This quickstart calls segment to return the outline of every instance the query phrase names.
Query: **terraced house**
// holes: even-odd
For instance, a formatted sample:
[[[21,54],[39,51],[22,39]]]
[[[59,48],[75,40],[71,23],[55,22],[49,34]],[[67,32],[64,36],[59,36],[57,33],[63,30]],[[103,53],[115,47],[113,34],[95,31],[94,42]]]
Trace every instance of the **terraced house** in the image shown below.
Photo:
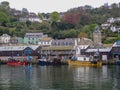
[[[41,38],[49,37],[47,35],[43,35],[43,33],[26,33],[24,37],[24,43],[27,44],[37,45]]]

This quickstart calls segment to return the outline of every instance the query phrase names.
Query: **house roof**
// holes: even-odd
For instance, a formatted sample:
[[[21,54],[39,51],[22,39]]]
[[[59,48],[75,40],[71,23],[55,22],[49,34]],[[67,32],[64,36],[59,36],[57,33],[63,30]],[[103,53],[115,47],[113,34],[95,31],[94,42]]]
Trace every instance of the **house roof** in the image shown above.
[[[75,42],[75,39],[69,38],[65,38],[67,39],[57,39],[53,40],[53,44],[55,42]]]
[[[80,48],[81,49],[86,49],[90,46],[88,45],[81,45],[77,46],[78,47],[74,46],[74,49]]]
[[[4,34],[0,37],[11,37],[7,34]]]
[[[95,43],[90,39],[86,38],[85,38],[81,38],[79,42],[78,41],[78,45],[91,45]]]
[[[86,52],[97,52],[99,50],[99,52],[110,52],[112,48],[102,48],[100,49],[87,49]]]
[[[72,50],[74,48],[71,46],[52,46],[48,47],[42,47],[42,50]]]
[[[42,33],[27,33],[26,32],[25,37],[33,36],[32,37],[36,36],[37,37],[41,36],[40,37],[44,34]]]
[[[44,37],[46,38],[41,38],[40,41],[49,41],[53,39],[49,37]]]
[[[31,46],[4,46],[0,47],[0,51],[19,51],[23,50],[28,47],[32,49],[32,50],[36,50],[39,46],[38,45],[35,45]]]

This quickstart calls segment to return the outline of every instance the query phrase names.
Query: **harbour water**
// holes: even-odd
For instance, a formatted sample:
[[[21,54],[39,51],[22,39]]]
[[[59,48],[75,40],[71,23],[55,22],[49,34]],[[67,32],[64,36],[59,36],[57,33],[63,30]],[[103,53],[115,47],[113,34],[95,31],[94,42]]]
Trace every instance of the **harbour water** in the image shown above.
[[[0,65],[0,90],[120,90],[120,67],[118,66],[113,65],[109,66],[105,65],[101,67],[71,67],[67,65],[59,66],[39,66],[25,67],[21,66],[17,67],[13,67],[6,65]]]

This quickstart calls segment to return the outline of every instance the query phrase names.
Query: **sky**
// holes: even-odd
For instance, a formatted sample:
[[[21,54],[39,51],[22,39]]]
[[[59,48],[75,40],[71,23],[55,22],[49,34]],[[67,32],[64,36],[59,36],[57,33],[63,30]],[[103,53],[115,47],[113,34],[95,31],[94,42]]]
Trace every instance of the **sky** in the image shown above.
[[[108,3],[108,5],[112,4],[113,3],[119,3],[120,1],[118,0],[0,0],[0,2],[4,1],[8,1],[10,3],[10,7],[13,8],[20,10],[22,10],[22,8],[27,8],[29,12],[41,13],[45,12],[43,13],[50,13],[55,11],[60,12],[64,12],[72,8],[78,7],[80,6],[89,5],[95,8],[95,7],[99,7],[103,5],[105,4],[103,3]]]

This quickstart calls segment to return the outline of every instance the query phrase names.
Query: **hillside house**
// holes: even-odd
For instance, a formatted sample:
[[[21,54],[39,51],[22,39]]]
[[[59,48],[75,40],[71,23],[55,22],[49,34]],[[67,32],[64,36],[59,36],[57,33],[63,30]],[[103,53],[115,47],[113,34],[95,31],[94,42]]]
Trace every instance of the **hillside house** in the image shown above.
[[[1,42],[0,43],[3,44],[9,44],[10,40],[11,37],[7,34],[4,34],[0,36],[0,40]]]
[[[26,33],[24,37],[24,43],[27,44],[32,44],[37,45],[41,38],[49,37],[47,35],[43,35],[43,33]]]
[[[48,37],[44,38],[41,38],[39,42],[37,43],[41,46],[51,46],[51,44],[53,40],[52,38]]]

